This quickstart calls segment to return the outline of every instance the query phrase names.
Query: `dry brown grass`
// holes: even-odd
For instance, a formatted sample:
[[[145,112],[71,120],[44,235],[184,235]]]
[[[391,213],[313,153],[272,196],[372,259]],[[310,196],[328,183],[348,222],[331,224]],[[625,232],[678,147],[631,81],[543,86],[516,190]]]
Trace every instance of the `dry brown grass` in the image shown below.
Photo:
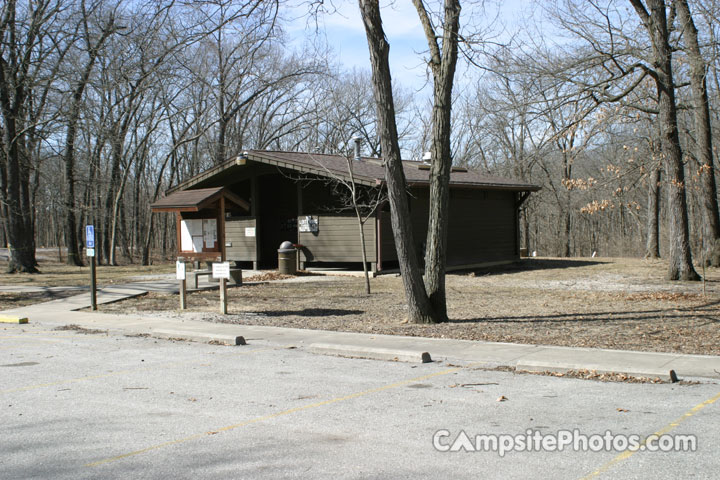
[[[57,286],[89,286],[90,280],[90,269],[89,265],[82,267],[69,266],[55,261],[41,260],[38,267],[41,273],[37,274],[18,273],[14,274],[6,274],[7,262],[0,262],[0,285],[23,285],[56,287]],[[171,273],[175,271],[175,263],[165,263],[148,266],[143,266],[135,264],[115,266],[97,266],[96,271],[98,285],[103,286],[130,282],[143,275],[154,275]]]
[[[372,281],[373,293],[369,296],[364,295],[362,278],[330,277],[241,286],[229,290],[230,307],[228,316],[217,315],[218,291],[197,292],[189,296],[189,312],[177,313],[178,296],[154,294],[102,307],[106,310],[189,316],[217,322],[477,340],[719,355],[720,351],[720,270],[708,270],[705,295],[702,283],[668,282],[664,280],[665,262],[634,259],[572,260],[538,259],[526,261],[520,266],[447,275],[447,291],[450,322],[436,325],[407,324],[401,279],[396,276],[382,276]]]

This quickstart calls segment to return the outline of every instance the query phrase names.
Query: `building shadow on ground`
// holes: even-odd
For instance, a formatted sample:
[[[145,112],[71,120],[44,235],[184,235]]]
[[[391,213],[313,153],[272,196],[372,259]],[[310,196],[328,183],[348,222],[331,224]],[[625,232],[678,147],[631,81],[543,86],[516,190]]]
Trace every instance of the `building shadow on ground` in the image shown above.
[[[361,310],[337,309],[309,308],[299,310],[267,311],[254,312],[258,315],[272,317],[292,316],[311,317],[340,316],[361,315],[366,312]]]
[[[503,274],[538,270],[561,269],[584,267],[609,263],[609,261],[581,259],[566,259],[558,258],[548,259],[544,258],[540,259],[536,258],[525,258],[511,264],[479,268],[475,269],[459,270],[447,273],[451,274],[466,275],[470,273],[477,275],[484,275]]]
[[[613,322],[642,321],[657,318],[660,314],[665,318],[701,318],[707,320],[706,324],[720,323],[720,319],[716,316],[717,312],[716,306],[720,305],[720,300],[701,305],[682,308],[670,306],[666,309],[658,309],[631,311],[612,311],[584,313],[570,313],[543,315],[503,316],[463,319],[450,319],[448,323],[452,324],[483,323],[528,323],[532,324],[574,322]]]

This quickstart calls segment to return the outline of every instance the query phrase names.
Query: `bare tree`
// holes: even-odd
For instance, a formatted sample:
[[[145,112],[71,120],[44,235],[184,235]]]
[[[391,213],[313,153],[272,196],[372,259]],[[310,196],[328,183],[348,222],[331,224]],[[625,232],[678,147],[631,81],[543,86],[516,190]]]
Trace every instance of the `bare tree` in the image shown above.
[[[94,32],[91,32],[90,17],[96,10],[101,9],[103,5],[99,3],[93,4],[88,10],[84,0],[80,4],[81,15],[79,21],[81,27],[84,50],[87,57],[84,65],[80,69],[80,76],[74,83],[67,119],[67,126],[63,159],[65,166],[65,231],[67,250],[67,264],[81,266],[83,263],[79,253],[79,246],[75,199],[75,147],[76,135],[84,93],[88,83],[100,50],[109,36],[116,31],[114,11],[109,12],[107,17],[100,26],[97,38],[93,38]]]
[[[389,62],[389,45],[384,33],[378,2],[370,0],[358,0],[366,32],[370,53],[370,57],[381,147],[386,168],[386,179],[391,210],[391,222],[408,308],[408,320],[414,323],[433,323],[438,320],[426,292],[414,245],[410,219],[405,177],[401,158],[395,114]]]
[[[32,111],[33,87],[43,80],[35,77],[53,50],[51,42],[46,37],[57,19],[61,8],[60,3],[52,0],[42,0],[18,7],[16,0],[7,0],[0,8],[0,111],[2,115],[2,153],[0,157],[0,190],[4,211],[4,225],[10,249],[8,272],[36,272],[34,226],[31,199],[30,174],[31,170],[28,143],[28,131],[33,127],[32,121],[28,122],[28,113]]]
[[[690,70],[690,82],[692,94],[695,139],[695,156],[699,165],[701,192],[701,209],[703,217],[703,256],[712,266],[720,266],[720,218],[718,210],[718,205],[712,142],[712,134],[709,102],[706,78],[707,74],[707,64],[701,52],[698,37],[698,31],[693,20],[687,0],[675,0],[673,5],[676,9],[682,28],[683,37]]]
[[[442,322],[447,321],[447,314],[445,284],[445,274],[447,250],[447,234],[449,219],[449,185],[451,169],[453,161],[451,153],[451,123],[452,91],[457,62],[459,35],[460,4],[459,0],[445,0],[442,21],[442,35],[438,33],[422,0],[413,0],[428,43],[429,53],[429,64],[433,79],[433,100],[430,187],[430,204],[425,257],[425,272],[424,279],[427,293],[435,314],[435,321]]]
[[[665,171],[668,177],[668,205],[670,217],[670,247],[668,280],[698,280],[699,276],[693,268],[690,246],[684,167],[679,139],[672,62],[672,52],[670,47],[665,4],[663,0],[647,0],[647,9],[641,0],[629,0],[646,30],[651,42],[655,69],[652,76],[657,86],[660,127],[662,131],[662,152],[665,164]]]

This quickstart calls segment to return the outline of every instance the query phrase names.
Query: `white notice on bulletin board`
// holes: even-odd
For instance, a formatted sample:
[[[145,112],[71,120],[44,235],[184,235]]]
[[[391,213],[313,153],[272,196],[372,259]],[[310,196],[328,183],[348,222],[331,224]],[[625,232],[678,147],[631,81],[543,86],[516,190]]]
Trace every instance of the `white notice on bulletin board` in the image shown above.
[[[205,248],[214,248],[215,244],[217,240],[217,219],[203,219],[203,226],[202,224]]]
[[[203,225],[202,220],[198,219],[187,219],[181,221],[181,251],[188,252],[202,252],[203,244],[203,235],[202,237]]]

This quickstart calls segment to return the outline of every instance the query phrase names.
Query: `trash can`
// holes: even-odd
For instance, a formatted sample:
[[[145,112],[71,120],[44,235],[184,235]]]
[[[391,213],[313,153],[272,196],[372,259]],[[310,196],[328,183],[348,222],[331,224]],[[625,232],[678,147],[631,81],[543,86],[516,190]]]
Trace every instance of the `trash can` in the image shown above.
[[[296,268],[296,262],[297,252],[292,243],[288,241],[284,241],[280,246],[278,250],[278,269],[281,274],[295,275],[297,273]]]

